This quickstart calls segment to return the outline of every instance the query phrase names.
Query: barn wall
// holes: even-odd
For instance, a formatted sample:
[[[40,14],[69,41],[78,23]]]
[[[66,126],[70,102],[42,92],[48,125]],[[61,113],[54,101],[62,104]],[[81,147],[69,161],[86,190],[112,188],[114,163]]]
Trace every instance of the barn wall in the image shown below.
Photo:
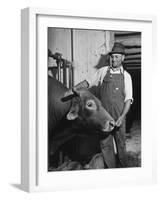
[[[98,30],[100,31],[94,30],[83,30],[73,29],[73,33],[71,29],[55,28],[49,28],[48,31],[48,48],[54,53],[58,52],[62,54],[64,58],[70,61],[73,61],[74,73],[74,85],[87,78],[90,76],[92,76],[96,69],[104,65],[107,65],[106,58],[105,60],[106,55],[111,49],[113,45],[114,41],[114,33],[108,31]],[[52,66],[56,65],[55,61],[51,58],[49,58],[48,66]]]
[[[114,34],[108,31],[86,30],[74,30],[73,33],[73,41],[74,47],[73,51],[74,55],[75,77],[75,84],[76,84],[83,80],[87,77],[91,76],[95,73],[97,66],[100,61],[101,57],[106,54],[111,50],[113,43],[114,38]]]
[[[118,42],[122,43],[125,47],[126,57],[125,56],[124,66],[125,66],[127,70],[140,70],[141,68],[141,32],[116,32],[115,35],[115,41]]]
[[[48,28],[48,47],[52,52],[54,55],[57,52],[62,54],[64,59],[71,60],[71,29],[61,28],[56,28],[50,27],[52,28]],[[55,61],[51,58],[49,58],[49,62],[48,65],[51,66],[56,65]]]

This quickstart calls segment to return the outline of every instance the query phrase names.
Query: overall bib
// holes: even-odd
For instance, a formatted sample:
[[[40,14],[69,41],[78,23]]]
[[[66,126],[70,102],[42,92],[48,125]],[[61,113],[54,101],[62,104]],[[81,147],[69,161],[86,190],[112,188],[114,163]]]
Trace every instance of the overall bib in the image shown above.
[[[101,85],[100,86],[100,99],[104,107],[110,114],[114,119],[116,121],[121,114],[123,110],[124,106],[124,101],[125,97],[124,90],[124,74],[122,73],[116,74],[112,74],[111,75],[110,70],[108,70]],[[118,160],[119,158],[119,165],[120,163],[123,168],[125,165],[125,120],[124,120],[121,126],[114,129],[111,134],[105,139],[100,142],[101,147],[102,151],[105,161],[106,165],[110,168],[112,168],[116,167],[116,157],[115,155],[113,141],[113,137],[114,137],[116,145]]]

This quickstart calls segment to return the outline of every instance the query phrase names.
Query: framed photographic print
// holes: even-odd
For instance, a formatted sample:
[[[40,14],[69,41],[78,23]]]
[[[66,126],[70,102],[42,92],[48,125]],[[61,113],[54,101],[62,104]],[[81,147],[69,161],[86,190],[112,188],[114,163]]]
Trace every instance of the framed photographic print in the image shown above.
[[[50,191],[68,189],[105,187],[113,185],[130,185],[155,183],[156,178],[155,161],[155,135],[153,127],[153,121],[152,96],[149,97],[149,91],[152,91],[151,78],[151,71],[155,69],[155,35],[156,21],[154,16],[141,16],[105,13],[101,12],[93,13],[34,8],[27,8],[22,10],[21,23],[21,40],[22,48],[21,63],[22,67],[21,74],[21,107],[22,115],[21,130],[22,134],[21,147],[21,188],[29,192],[36,191]]]

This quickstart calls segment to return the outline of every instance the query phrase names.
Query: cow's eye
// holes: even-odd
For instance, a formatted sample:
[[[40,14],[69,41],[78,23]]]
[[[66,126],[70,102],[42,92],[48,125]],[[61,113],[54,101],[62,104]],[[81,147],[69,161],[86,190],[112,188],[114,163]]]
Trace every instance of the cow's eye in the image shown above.
[[[86,105],[88,108],[92,108],[94,106],[94,102],[92,101],[87,101]]]
[[[93,103],[91,102],[87,102],[87,106],[90,107],[92,107]]]

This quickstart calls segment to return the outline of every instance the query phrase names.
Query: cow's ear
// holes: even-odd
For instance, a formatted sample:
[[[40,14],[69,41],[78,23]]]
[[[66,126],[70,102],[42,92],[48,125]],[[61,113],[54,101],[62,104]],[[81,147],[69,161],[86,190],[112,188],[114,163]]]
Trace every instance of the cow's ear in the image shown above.
[[[75,111],[71,111],[73,110],[69,111],[69,112],[66,117],[68,120],[74,120],[78,117],[78,113]]]

